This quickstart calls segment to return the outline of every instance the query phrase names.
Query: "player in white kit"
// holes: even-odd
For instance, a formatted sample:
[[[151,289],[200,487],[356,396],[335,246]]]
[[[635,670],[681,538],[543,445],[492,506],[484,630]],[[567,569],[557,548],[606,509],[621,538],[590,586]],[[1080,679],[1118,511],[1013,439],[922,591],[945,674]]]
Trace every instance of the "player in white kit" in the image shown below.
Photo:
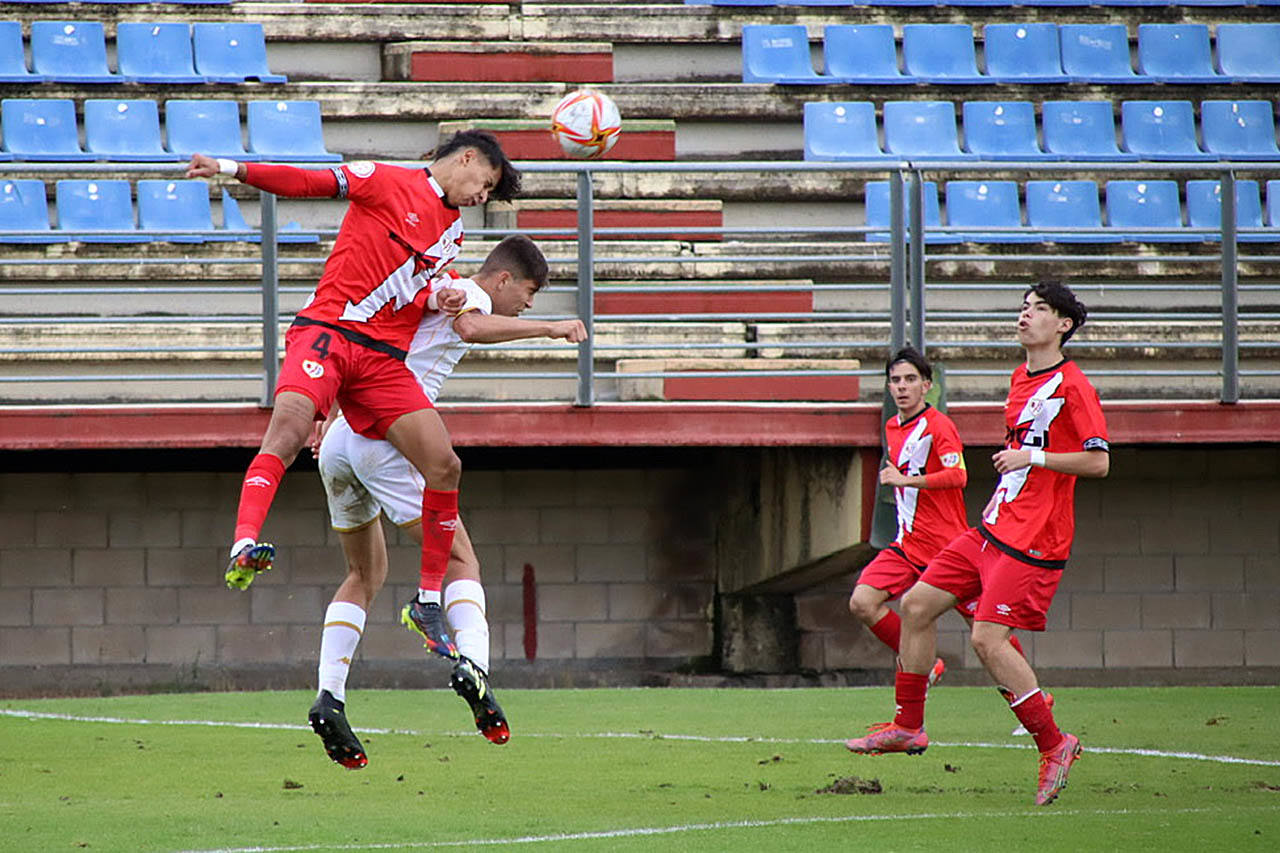
[[[348,571],[327,609],[321,641],[318,696],[308,718],[332,760],[351,770],[366,766],[367,755],[345,719],[345,687],[350,665],[364,628],[367,610],[386,580],[388,565],[386,544],[378,519],[382,513],[416,540],[421,538],[423,479],[417,470],[387,441],[367,438],[356,433],[339,413],[325,433],[317,453],[332,525],[338,531]],[[579,319],[549,322],[518,319],[547,279],[547,262],[532,240],[515,234],[497,244],[473,279],[458,279],[441,285],[441,305],[456,303],[458,290],[466,297],[458,311],[426,311],[405,360],[433,404],[445,380],[472,345],[543,337],[577,343],[586,339],[585,327]],[[498,745],[509,740],[509,726],[488,684],[489,634],[478,560],[459,516],[443,587],[443,604],[459,653],[451,678],[453,689],[469,703],[479,732]],[[411,619],[401,619],[410,630],[418,630]]]

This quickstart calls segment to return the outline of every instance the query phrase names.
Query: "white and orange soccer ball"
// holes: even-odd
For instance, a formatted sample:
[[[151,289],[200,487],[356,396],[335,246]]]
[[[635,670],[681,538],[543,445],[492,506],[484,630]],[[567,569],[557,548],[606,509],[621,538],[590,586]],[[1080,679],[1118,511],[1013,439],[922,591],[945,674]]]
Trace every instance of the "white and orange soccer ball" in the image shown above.
[[[617,142],[621,128],[621,118],[616,104],[606,95],[591,89],[580,89],[565,96],[554,109],[551,116],[551,132],[568,156],[583,159],[597,158],[609,151]]]

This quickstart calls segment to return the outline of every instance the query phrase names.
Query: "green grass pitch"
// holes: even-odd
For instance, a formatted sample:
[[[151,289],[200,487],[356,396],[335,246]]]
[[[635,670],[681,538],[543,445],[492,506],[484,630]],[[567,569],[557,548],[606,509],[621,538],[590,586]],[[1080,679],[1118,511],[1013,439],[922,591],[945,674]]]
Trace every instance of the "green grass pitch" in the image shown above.
[[[931,695],[927,723],[933,743],[923,756],[854,756],[840,742],[892,713],[891,689],[636,689],[499,691],[514,732],[510,743],[496,747],[475,734],[463,703],[449,691],[351,691],[347,709],[371,756],[368,768],[349,772],[330,762],[305,723],[309,692],[215,693],[0,702],[0,849],[19,851],[290,851],[503,848],[582,851],[1053,850],[1280,850],[1280,691],[1274,688],[1056,689],[1058,721],[1081,737],[1085,750],[1057,804],[1033,806],[1037,762],[1028,739],[1009,736],[1016,722],[994,690],[943,686]],[[849,776],[878,784],[880,793],[818,793]]]

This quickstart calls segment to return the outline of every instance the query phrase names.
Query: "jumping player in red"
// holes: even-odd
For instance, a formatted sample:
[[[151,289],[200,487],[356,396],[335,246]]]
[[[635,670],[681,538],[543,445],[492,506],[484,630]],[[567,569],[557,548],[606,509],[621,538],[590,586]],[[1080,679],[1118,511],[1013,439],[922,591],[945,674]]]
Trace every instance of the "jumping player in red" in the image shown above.
[[[428,168],[404,168],[362,161],[318,170],[192,156],[186,177],[206,178],[222,174],[284,197],[344,197],[351,202],[318,285],[286,335],[286,350],[269,425],[243,482],[226,579],[229,587],[246,589],[258,572],[271,568],[275,547],[256,541],[284,472],[311,437],[316,422],[338,401],[351,427],[370,438],[386,438],[426,479],[422,514],[423,544],[419,595],[407,607],[434,652],[452,659],[458,654],[445,629],[439,598],[457,519],[457,490],[462,469],[441,419],[404,360],[431,294],[431,283],[459,253],[463,237],[460,208],[515,196],[521,177],[491,134],[468,130],[441,144]]]
[[[1057,281],[1042,281],[1025,292],[1016,332],[1028,358],[1013,373],[1005,407],[1006,447],[992,456],[995,469],[1002,476],[978,526],[963,533],[931,561],[919,581],[904,597],[900,659],[902,667],[895,680],[896,715],[892,722],[872,726],[872,734],[845,744],[854,752],[873,754],[889,752],[922,753],[929,744],[923,725],[927,671],[934,657],[935,620],[956,602],[979,596],[972,633],[972,645],[1019,721],[1029,730],[1040,752],[1036,805],[1047,805],[1056,799],[1081,748],[1077,736],[1060,731],[1030,664],[1008,644],[1011,629],[1044,631],[1048,609],[1067,563],[1074,534],[1074,489],[1077,476],[1101,478],[1109,473],[1109,446],[1106,424],[1096,391],[1075,363],[1063,357],[1061,347],[1085,321],[1086,310],[1069,288]]]

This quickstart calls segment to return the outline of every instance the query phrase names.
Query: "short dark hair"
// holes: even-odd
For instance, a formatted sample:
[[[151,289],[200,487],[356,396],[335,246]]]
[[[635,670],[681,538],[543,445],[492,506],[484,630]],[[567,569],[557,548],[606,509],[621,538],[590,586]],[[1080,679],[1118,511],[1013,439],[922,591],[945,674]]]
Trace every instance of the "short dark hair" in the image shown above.
[[[932,369],[930,364],[924,356],[912,346],[906,346],[897,351],[886,363],[885,370],[886,379],[888,379],[890,372],[895,365],[902,362],[906,362],[916,367],[922,379],[932,381]]]
[[[425,159],[439,160],[455,152],[470,148],[474,148],[494,167],[500,171],[498,182],[489,194],[490,198],[496,200],[510,200],[520,193],[522,181],[522,174],[508,159],[497,138],[493,134],[483,130],[465,130],[457,133],[440,144]]]
[[[1041,281],[1025,290],[1023,295],[1024,301],[1029,293],[1033,292],[1052,308],[1058,316],[1070,319],[1073,326],[1061,335],[1060,345],[1064,345],[1072,336],[1076,330],[1085,324],[1087,316],[1086,306],[1080,302],[1071,289],[1060,280],[1048,279]]]
[[[539,289],[546,285],[548,276],[548,264],[542,252],[530,238],[521,234],[513,234],[500,241],[490,252],[481,266],[480,273],[492,273],[505,270],[520,280],[526,279],[534,281]]]

